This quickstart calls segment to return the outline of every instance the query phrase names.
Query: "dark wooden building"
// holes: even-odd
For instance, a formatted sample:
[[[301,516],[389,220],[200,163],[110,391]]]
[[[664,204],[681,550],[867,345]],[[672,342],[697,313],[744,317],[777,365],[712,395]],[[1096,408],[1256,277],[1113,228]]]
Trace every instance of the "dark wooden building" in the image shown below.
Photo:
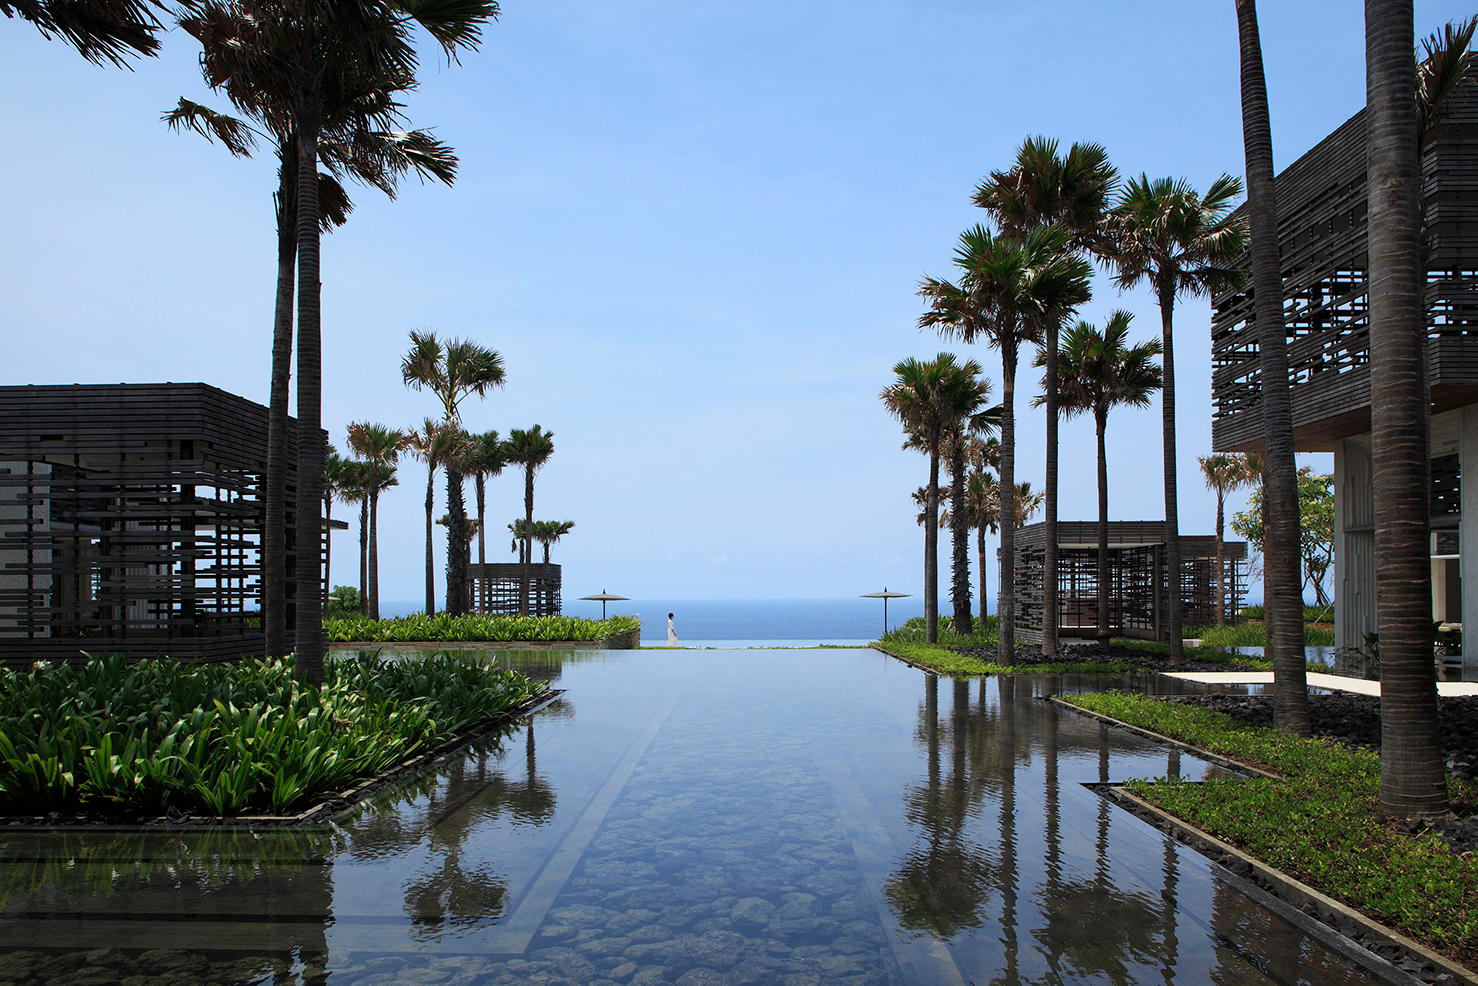
[[[530,571],[530,614],[535,616],[556,615],[561,612],[561,566],[550,563],[534,563],[527,566],[517,563],[470,563],[468,567],[469,592],[475,609],[487,613],[516,614],[520,612],[522,579],[525,567]]]
[[[1358,646],[1375,626],[1373,499],[1371,486],[1370,353],[1367,313],[1366,182],[1366,129],[1363,109],[1276,176],[1279,234],[1295,442],[1298,452],[1333,452],[1335,465],[1336,535],[1335,554],[1336,641],[1338,646]],[[1478,561],[1478,501],[1478,483],[1464,489],[1460,478],[1470,463],[1478,473],[1478,72],[1470,68],[1467,88],[1447,100],[1445,116],[1422,161],[1425,229],[1428,376],[1432,403],[1432,535],[1434,618],[1458,624],[1471,614],[1478,624],[1478,594],[1462,591],[1462,573]],[[1213,298],[1213,446],[1219,451],[1261,450],[1263,444],[1258,347],[1250,287]],[[1467,676],[1478,678],[1478,645],[1465,648]]]
[[[80,651],[215,660],[262,654],[265,640],[260,626],[262,501],[267,452],[268,409],[201,383],[0,387],[0,658],[9,663],[78,658]],[[293,625],[293,571],[298,561],[292,505],[297,482],[291,464],[288,479],[289,634]],[[289,463],[296,462],[297,425],[289,425]]]
[[[1168,640],[1169,579],[1166,566],[1163,521],[1110,522],[1109,527],[1110,596],[1110,624],[1113,635],[1152,640]],[[1058,522],[1058,623],[1060,636],[1092,638],[1097,634],[1098,606],[1097,522]],[[1014,567],[1017,598],[1016,639],[1029,643],[1041,642],[1046,537],[1044,523],[1036,523],[1016,531]],[[1177,589],[1185,627],[1216,623],[1215,536],[1181,536],[1182,568]],[[1239,540],[1224,542],[1224,571],[1227,614],[1239,612],[1245,594],[1247,545]]]

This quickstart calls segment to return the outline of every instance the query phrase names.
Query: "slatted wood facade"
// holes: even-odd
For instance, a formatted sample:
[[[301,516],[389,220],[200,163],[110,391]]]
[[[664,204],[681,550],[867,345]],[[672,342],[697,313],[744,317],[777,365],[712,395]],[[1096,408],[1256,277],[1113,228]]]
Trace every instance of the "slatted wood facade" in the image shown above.
[[[1366,274],[1366,129],[1363,109],[1276,177],[1286,333],[1296,448],[1300,451],[1332,451],[1336,440],[1370,431],[1370,385]],[[1469,86],[1449,99],[1447,115],[1424,157],[1422,194],[1425,200],[1429,376],[1434,413],[1478,402],[1478,70],[1470,69]],[[1213,447],[1220,452],[1262,449],[1259,358],[1250,283],[1246,290],[1222,293],[1213,299]]]
[[[530,614],[535,616],[556,615],[561,612],[561,566],[553,563],[534,563],[527,566],[517,563],[490,563],[485,565],[472,563],[468,567],[469,589],[475,608],[485,613],[518,614],[520,610],[522,578],[526,566],[530,576]]]
[[[1168,583],[1164,553],[1164,522],[1156,521],[1109,523],[1110,623],[1114,635],[1154,640],[1165,639]],[[1060,637],[1095,637],[1097,630],[1097,522],[1058,522],[1058,623]],[[1017,596],[1016,639],[1026,643],[1041,642],[1045,561],[1045,524],[1037,523],[1017,530],[1014,566]],[[1188,627],[1216,622],[1215,536],[1181,536],[1182,574],[1179,585],[1183,624]],[[1224,570],[1227,614],[1239,613],[1246,590],[1247,544],[1228,540],[1224,544]]]
[[[201,383],[0,387],[0,657],[8,663],[77,659],[80,652],[126,651],[139,658],[162,653],[182,659],[224,660],[263,653],[264,637],[260,627],[262,504],[267,453],[268,409]],[[288,479],[288,628],[293,627],[293,572],[298,562],[293,511],[297,474],[290,464]],[[296,462],[297,425],[290,420],[288,462]]]

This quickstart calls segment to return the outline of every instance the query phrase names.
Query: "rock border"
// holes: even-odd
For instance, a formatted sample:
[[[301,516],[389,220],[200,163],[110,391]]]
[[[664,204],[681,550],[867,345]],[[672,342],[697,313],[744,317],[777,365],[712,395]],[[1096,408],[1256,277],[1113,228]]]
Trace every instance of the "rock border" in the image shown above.
[[[1323,925],[1389,965],[1404,954],[1413,965],[1439,973],[1426,981],[1441,982],[1443,973],[1454,981],[1478,986],[1478,973],[1302,882],[1125,790],[1121,784],[1084,784],[1110,800],[1273,896]],[[1060,707],[1180,749],[1227,769],[1270,779],[1282,779],[1280,775],[1223,758],[1186,743],[1073,705],[1053,696],[1048,699]],[[1400,970],[1409,975],[1417,975],[1409,970]]]
[[[357,806],[373,794],[406,778],[475,740],[503,726],[533,714],[564,695],[563,689],[547,689],[517,706],[474,724],[455,736],[294,815],[185,816],[179,817],[161,816],[139,822],[90,822],[83,820],[48,822],[45,816],[0,816],[0,833],[15,832],[87,833],[100,832],[145,833],[288,827],[302,828],[331,826],[334,818]]]

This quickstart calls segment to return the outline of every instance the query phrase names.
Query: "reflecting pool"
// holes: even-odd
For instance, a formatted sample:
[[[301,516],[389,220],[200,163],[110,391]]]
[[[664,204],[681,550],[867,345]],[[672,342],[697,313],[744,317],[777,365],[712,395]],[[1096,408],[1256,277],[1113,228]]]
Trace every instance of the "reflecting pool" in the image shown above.
[[[482,739],[321,832],[0,834],[0,982],[443,984],[898,984],[1107,982],[1338,983],[1377,981],[1334,950],[1325,936],[1262,906],[1255,891],[1082,785],[1137,776],[1206,777],[1218,768],[1050,705],[1049,693],[1145,682],[1120,678],[938,679],[869,650],[741,651],[499,655],[564,690],[562,697],[504,736]]]

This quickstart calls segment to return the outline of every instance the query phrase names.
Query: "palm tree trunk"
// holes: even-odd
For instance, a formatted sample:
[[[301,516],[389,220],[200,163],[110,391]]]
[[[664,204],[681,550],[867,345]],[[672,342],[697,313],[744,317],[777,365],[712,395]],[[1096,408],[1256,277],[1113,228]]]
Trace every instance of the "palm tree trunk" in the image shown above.
[[[1007,339],[1002,342],[1002,382],[1001,453],[999,473],[1000,530],[999,594],[997,612],[999,625],[998,664],[1014,665],[1015,572],[1014,567],[1014,532],[1015,528],[1014,465],[1015,440],[1014,399],[1017,353],[1015,339]]]
[[[1178,525],[1174,376],[1173,363],[1172,329],[1175,287],[1172,283],[1160,286],[1158,292],[1162,321],[1162,434],[1165,517],[1166,575],[1165,584],[1166,618],[1172,662],[1183,660],[1182,623],[1183,619],[1181,558]]]
[[[378,489],[372,489],[369,498],[369,525],[368,548],[368,589],[370,617],[375,620],[381,619],[380,608],[378,573],[378,550],[377,523]]]
[[[523,577],[521,581],[520,608],[520,616],[530,616],[530,595],[532,574],[531,570],[532,558],[531,541],[533,526],[534,478],[534,465],[528,464],[525,468],[525,526],[523,534]]]
[[[288,651],[286,640],[287,625],[286,586],[288,576],[286,528],[288,453],[288,409],[293,336],[293,309],[297,253],[296,200],[297,163],[295,142],[290,141],[283,146],[276,205],[278,229],[278,271],[275,303],[269,405],[268,454],[265,482],[264,524],[262,549],[264,626],[268,656],[284,656]]]
[[[1226,583],[1224,573],[1224,510],[1225,492],[1218,486],[1217,493],[1216,545],[1216,578],[1217,592],[1216,615],[1218,626],[1225,626]]]
[[[482,576],[479,582],[480,588],[477,609],[481,612],[487,612],[489,597],[489,584],[486,571],[485,542],[486,538],[485,509],[485,477],[480,472],[475,479],[475,484],[478,525],[478,560]]]
[[[1108,534],[1108,478],[1105,437],[1106,431],[1107,407],[1095,408],[1095,420],[1097,439],[1098,500],[1097,545],[1097,576],[1098,590],[1097,639],[1099,644],[1107,647],[1111,638],[1111,597]]]
[[[979,596],[981,608],[979,617],[983,631],[986,626],[988,617],[987,608],[987,562],[985,536],[985,525],[982,524],[976,528],[977,536],[977,549],[979,561]]]
[[[1058,409],[1057,372],[1059,323],[1052,318],[1047,326],[1047,352],[1045,380],[1046,439],[1044,489],[1044,531],[1045,541],[1042,598],[1043,605],[1041,651],[1044,656],[1056,656],[1058,639],[1058,553],[1057,530],[1058,486]]]
[[[1268,104],[1254,0],[1237,0],[1241,62],[1241,84],[1255,324],[1258,331],[1261,391],[1265,446],[1264,531],[1265,627],[1274,665],[1274,725],[1300,736],[1310,735],[1298,549],[1300,541],[1296,470],[1290,399],[1277,222],[1276,194]],[[1220,507],[1218,529],[1218,576],[1222,575]],[[1217,619],[1222,622],[1221,602]]]
[[[435,464],[428,462],[428,479],[425,503],[425,613],[429,616],[436,612],[435,599],[433,532],[434,492]]]
[[[448,496],[448,554],[446,576],[447,612],[453,615],[463,615],[467,610],[466,575],[468,548],[462,475],[459,470],[449,463],[445,467]]]
[[[939,438],[938,429],[931,429],[928,442],[929,452],[929,478],[926,493],[925,520],[925,566],[924,579],[926,643],[937,643],[938,597],[938,488],[939,466]]]
[[[952,605],[955,633],[968,634],[972,629],[972,617],[970,603],[970,577],[968,559],[969,527],[965,501],[965,464],[964,435],[962,430],[953,444],[951,464]]]
[[[1381,645],[1382,731],[1381,803],[1385,813],[1399,817],[1443,815],[1448,809],[1446,781],[1438,740],[1429,555],[1429,457],[1425,400],[1425,312],[1414,268],[1421,264],[1421,211],[1415,106],[1413,0],[1366,0],[1367,79],[1369,304],[1378,633]]]
[[[298,374],[297,405],[299,434],[297,480],[297,526],[295,668],[297,676],[315,687],[323,683],[323,656],[322,599],[317,589],[321,576],[322,513],[321,508],[325,447],[321,424],[320,218],[318,205],[317,170],[318,131],[322,104],[311,98],[300,101],[297,116],[299,139],[297,230],[298,248]]]
[[[367,494],[361,501],[360,534],[360,574],[359,585],[361,614],[369,615],[368,565],[369,509]]]

